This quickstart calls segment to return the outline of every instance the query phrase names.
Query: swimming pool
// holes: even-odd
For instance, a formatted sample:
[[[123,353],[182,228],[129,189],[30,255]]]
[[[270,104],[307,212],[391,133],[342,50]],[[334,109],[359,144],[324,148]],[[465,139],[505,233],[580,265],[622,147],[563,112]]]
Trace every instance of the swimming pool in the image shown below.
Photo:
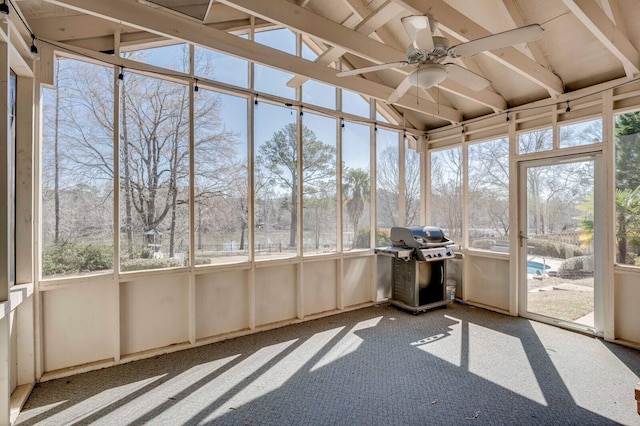
[[[542,274],[542,272],[547,270],[551,268],[549,265],[545,265],[542,263],[530,260],[528,260],[527,263],[527,273],[535,275],[539,273]]]

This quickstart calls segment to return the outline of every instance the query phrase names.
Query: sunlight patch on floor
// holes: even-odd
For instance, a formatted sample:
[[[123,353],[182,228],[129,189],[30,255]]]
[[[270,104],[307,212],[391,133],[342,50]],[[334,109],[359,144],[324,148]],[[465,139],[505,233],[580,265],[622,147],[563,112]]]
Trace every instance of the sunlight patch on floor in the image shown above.
[[[469,324],[469,340],[468,357],[469,361],[468,370],[481,377],[513,392],[545,406],[547,403],[520,339],[516,337],[474,324]]]
[[[40,425],[49,425],[72,424],[87,418],[106,407],[120,400],[128,398],[131,394],[163,378],[167,374],[163,374],[134,382],[121,386],[110,388],[99,393],[38,423]]]
[[[381,316],[357,323],[353,328],[349,330],[345,336],[330,349],[328,353],[321,358],[309,371],[312,372],[328,365],[356,351],[363,342],[362,338],[355,334],[358,331],[377,326],[383,317]]]
[[[250,402],[278,389],[286,383],[290,378],[296,374],[334,338],[342,331],[343,327],[340,327],[315,334],[301,343],[287,355],[266,371],[250,383],[246,383],[244,387],[240,389],[202,422],[206,424],[227,413],[231,410],[236,409]]]
[[[133,420],[143,417],[157,408],[167,403],[168,399],[178,397],[180,393],[201,380],[212,374],[217,370],[240,356],[240,355],[232,356],[201,364],[192,367],[174,377],[169,379],[150,390],[131,400],[126,404],[109,413],[109,417],[97,420],[94,425],[106,424],[107,425],[112,424],[113,420],[109,419],[120,417]],[[171,389],[170,393],[166,390]]]

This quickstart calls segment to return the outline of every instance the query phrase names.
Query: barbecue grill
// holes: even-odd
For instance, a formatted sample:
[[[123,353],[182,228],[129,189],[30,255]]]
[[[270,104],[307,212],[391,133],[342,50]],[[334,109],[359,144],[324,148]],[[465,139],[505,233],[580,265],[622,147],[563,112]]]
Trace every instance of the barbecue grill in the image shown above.
[[[391,246],[375,249],[375,254],[393,257],[392,278],[392,296],[391,303],[401,308],[417,313],[440,306],[446,305],[447,301],[445,281],[446,277],[446,260],[455,258],[455,253],[452,246],[454,242],[446,238],[441,228],[432,226],[410,226],[408,227],[392,227],[390,232]]]

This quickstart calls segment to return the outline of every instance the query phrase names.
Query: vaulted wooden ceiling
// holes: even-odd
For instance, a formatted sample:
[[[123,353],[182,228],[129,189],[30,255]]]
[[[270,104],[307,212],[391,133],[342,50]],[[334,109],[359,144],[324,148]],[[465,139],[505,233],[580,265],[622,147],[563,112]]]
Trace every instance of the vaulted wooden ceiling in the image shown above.
[[[330,64],[340,61],[343,70],[405,60],[409,39],[401,22],[403,16],[430,14],[440,22],[435,34],[446,38],[454,45],[530,24],[539,23],[545,31],[538,40],[447,61],[463,66],[491,81],[485,90],[475,91],[448,79],[431,89],[412,88],[394,104],[385,106],[415,128],[429,130],[485,115],[498,113],[535,101],[547,99],[551,103],[577,90],[608,82],[615,84],[636,78],[640,72],[640,3],[636,0],[270,0],[120,0],[98,1],[74,0],[20,0],[15,3],[38,38],[99,51],[113,50],[113,32],[119,32],[122,45],[170,39],[184,40],[242,57],[295,74],[289,85],[296,88],[309,78],[359,92],[384,102],[409,72],[411,68],[382,70],[355,76],[338,77]],[[258,29],[276,26],[288,28],[302,36],[320,54],[314,63],[235,36],[252,28]]]

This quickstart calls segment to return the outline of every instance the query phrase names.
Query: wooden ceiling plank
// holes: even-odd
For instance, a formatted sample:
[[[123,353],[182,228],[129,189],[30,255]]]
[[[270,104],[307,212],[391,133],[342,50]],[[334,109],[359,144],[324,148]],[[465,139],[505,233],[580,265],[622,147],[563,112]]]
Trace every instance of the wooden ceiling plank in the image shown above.
[[[464,41],[473,40],[493,34],[442,0],[434,0],[427,2],[420,0],[394,0],[413,13],[434,15],[442,28]],[[518,73],[547,90],[551,96],[555,97],[564,91],[563,83],[559,77],[521,52],[512,47],[508,47],[482,53]]]
[[[523,27],[531,23],[526,22],[518,5],[515,0],[502,0],[502,4],[506,10],[515,27]],[[536,62],[546,68],[551,69],[550,64],[536,40],[525,44],[533,56]]]
[[[563,0],[564,3],[588,30],[592,32],[601,43],[614,55],[620,60],[624,67],[627,77],[631,78],[640,72],[640,53],[616,26],[601,8],[592,0]]]
[[[115,22],[178,40],[189,42],[205,47],[221,51],[268,66],[281,69],[287,72],[304,75],[312,79],[332,85],[345,88],[384,101],[392,94],[393,88],[357,77],[336,77],[336,71],[301,58],[209,27],[185,18],[170,14],[160,9],[156,9],[128,0],[111,0],[107,2],[88,2],[84,0],[45,0],[45,1]],[[462,122],[462,114],[455,109],[447,108],[425,100],[420,100],[412,95],[407,95],[397,104],[402,107],[433,116],[452,123]]]

